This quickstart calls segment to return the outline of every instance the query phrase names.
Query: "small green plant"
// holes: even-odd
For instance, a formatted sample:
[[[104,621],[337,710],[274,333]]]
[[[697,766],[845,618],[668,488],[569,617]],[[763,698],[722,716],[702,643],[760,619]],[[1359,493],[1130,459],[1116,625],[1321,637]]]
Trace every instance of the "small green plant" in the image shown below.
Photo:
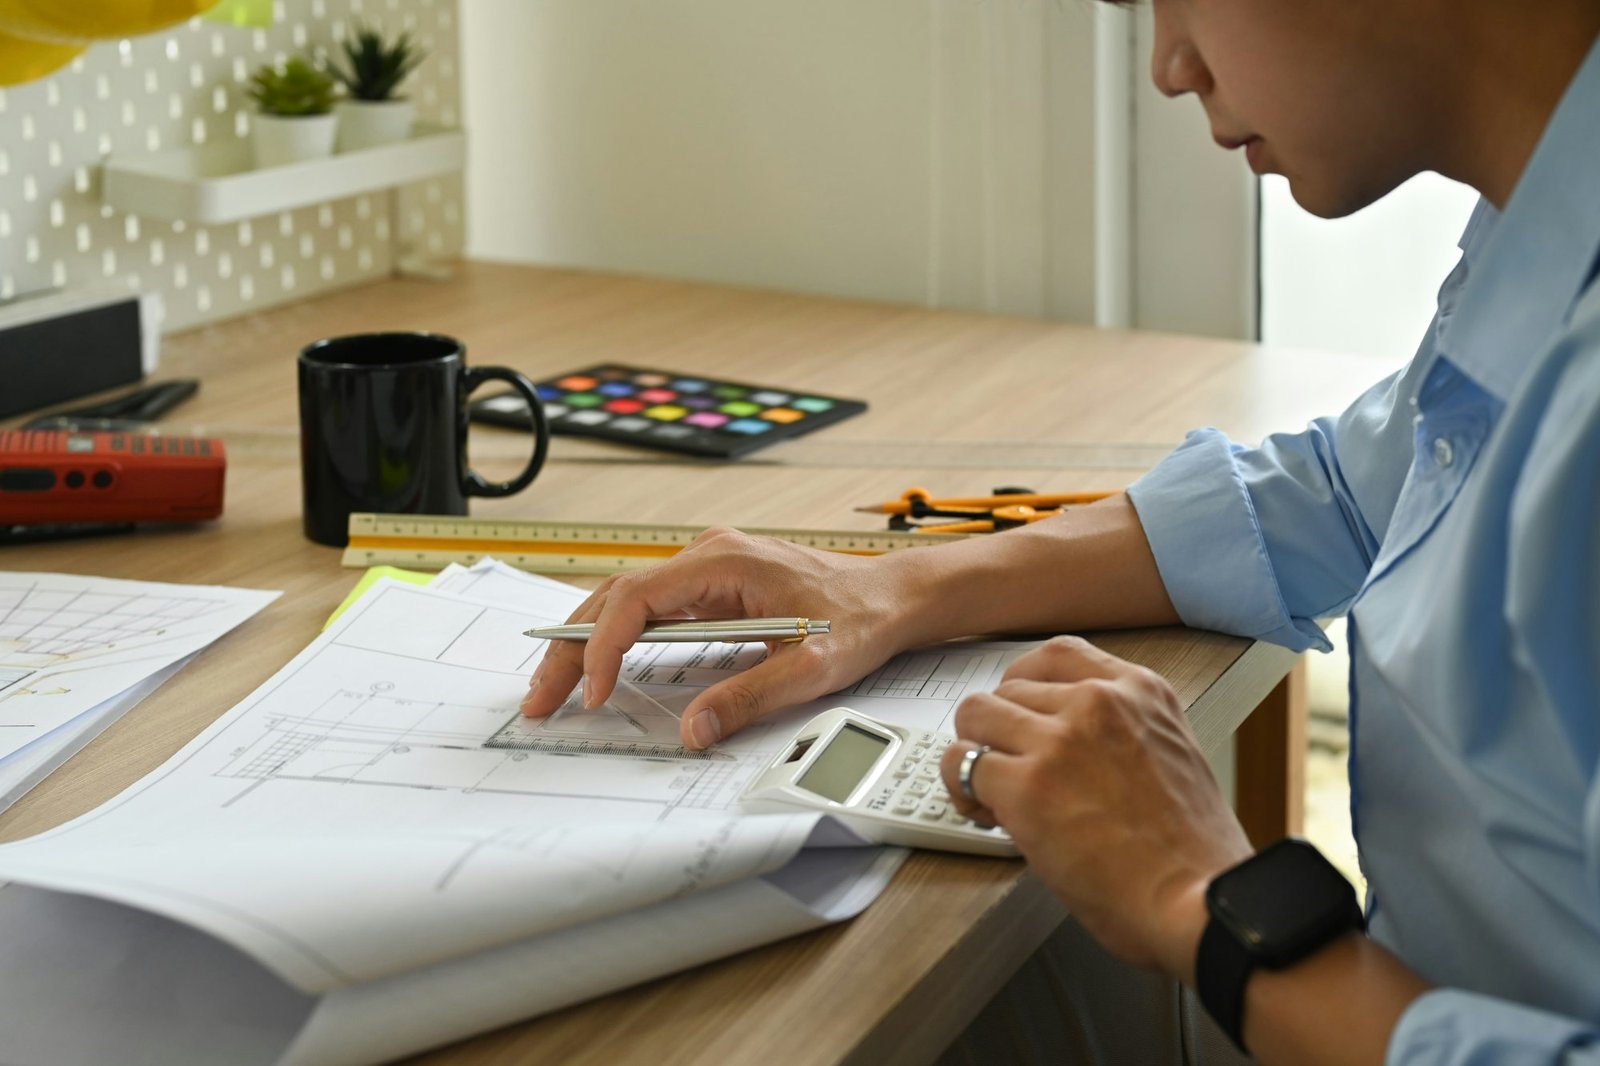
[[[348,62],[348,70],[334,64],[332,73],[346,88],[351,98],[366,101],[384,101],[392,99],[398,86],[427,55],[414,41],[408,31],[403,31],[391,41],[386,41],[381,32],[373,26],[355,23],[351,35],[343,42],[343,50]]]
[[[257,103],[263,113],[281,116],[310,116],[327,114],[332,111],[336,86],[332,77],[298,56],[287,61],[281,69],[270,65],[259,68],[253,75],[247,93]]]

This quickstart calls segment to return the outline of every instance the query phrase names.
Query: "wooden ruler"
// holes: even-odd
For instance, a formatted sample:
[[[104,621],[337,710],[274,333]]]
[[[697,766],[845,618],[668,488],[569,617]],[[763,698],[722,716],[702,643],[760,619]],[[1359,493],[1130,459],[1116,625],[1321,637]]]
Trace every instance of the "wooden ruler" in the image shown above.
[[[541,573],[606,574],[649,566],[675,554],[690,543],[705,527],[640,524],[551,522],[447,516],[352,514],[349,519],[349,542],[342,559],[344,567],[387,565],[417,569],[440,569],[453,562],[468,566],[489,555],[524,570]],[[958,535],[933,536],[895,531],[842,531],[752,528],[743,530],[825,550],[858,555],[872,555],[954,541]]]

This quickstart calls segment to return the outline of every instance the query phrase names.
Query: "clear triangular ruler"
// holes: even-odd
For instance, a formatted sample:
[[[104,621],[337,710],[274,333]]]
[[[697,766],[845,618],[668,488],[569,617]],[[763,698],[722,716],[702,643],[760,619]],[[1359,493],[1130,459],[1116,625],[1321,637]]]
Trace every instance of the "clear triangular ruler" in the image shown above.
[[[620,678],[610,698],[600,706],[589,710],[582,707],[581,690],[577,690],[553,713],[545,719],[531,719],[517,713],[485,742],[485,747],[570,755],[693,760],[732,760],[734,756],[714,751],[694,751],[683,746],[679,739],[679,717],[649,694]]]

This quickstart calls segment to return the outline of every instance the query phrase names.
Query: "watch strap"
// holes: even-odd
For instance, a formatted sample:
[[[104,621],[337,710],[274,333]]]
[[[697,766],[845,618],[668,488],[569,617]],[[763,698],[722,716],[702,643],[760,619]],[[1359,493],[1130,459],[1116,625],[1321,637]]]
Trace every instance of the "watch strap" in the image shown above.
[[[1242,1028],[1246,985],[1255,963],[1245,948],[1225,925],[1212,916],[1203,933],[1196,957],[1196,990],[1202,1005],[1240,1051],[1249,1054],[1243,1039]]]

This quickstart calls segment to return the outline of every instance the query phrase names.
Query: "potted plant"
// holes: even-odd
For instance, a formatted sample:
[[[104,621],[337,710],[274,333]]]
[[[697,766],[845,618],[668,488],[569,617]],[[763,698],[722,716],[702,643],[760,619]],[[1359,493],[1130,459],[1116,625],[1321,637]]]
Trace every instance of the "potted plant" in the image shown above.
[[[337,118],[333,111],[336,87],[332,77],[301,58],[292,58],[281,67],[263,66],[254,73],[247,93],[258,103],[259,111],[251,124],[257,167],[270,167],[331,155],[334,146]]]
[[[427,55],[405,31],[388,41],[377,28],[357,22],[342,47],[349,67],[333,66],[333,74],[346,88],[347,96],[337,104],[340,120],[338,147],[340,151],[352,151],[401,140],[409,136],[414,116],[414,101],[395,95],[400,84]]]

